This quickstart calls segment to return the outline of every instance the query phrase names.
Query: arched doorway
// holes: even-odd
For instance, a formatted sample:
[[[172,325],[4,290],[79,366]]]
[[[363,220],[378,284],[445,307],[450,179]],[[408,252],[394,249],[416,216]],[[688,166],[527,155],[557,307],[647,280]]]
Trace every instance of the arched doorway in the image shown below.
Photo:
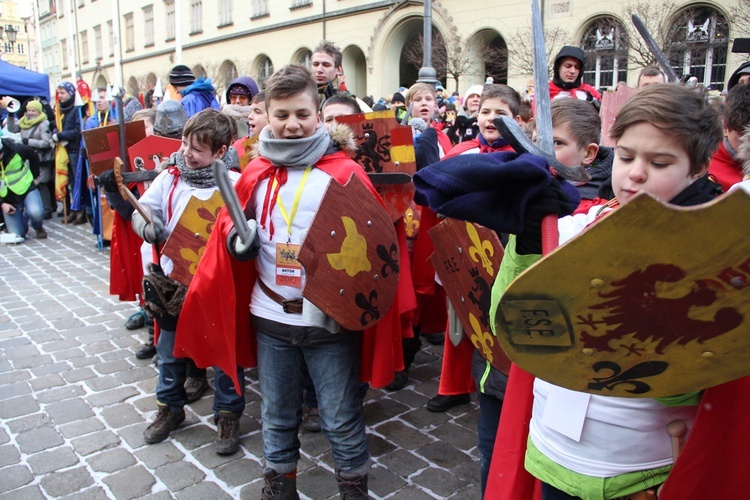
[[[219,74],[215,86],[217,95],[224,96],[226,90],[231,82],[239,76],[236,66],[232,61],[225,60],[219,68]]]
[[[618,19],[610,16],[604,16],[592,20],[585,30],[581,43],[585,54],[585,61],[583,81],[588,84],[598,89],[609,88],[615,89],[618,82],[627,80],[627,73],[629,42],[627,32]]]
[[[196,79],[209,76],[207,74],[207,73],[205,69],[201,64],[196,64],[192,69],[192,71]]]
[[[131,76],[128,80],[127,88],[127,92],[131,95],[136,96],[139,94],[139,85],[137,79],[133,76]]]
[[[297,50],[294,54],[291,60],[292,64],[296,64],[304,66],[310,69],[311,65],[312,50],[303,47]]]
[[[399,64],[399,80],[401,85],[408,87],[415,83],[419,76],[419,71],[423,63],[423,22],[421,18],[407,20],[395,34],[394,38],[404,40],[400,51]],[[433,24],[432,29],[432,66],[436,72],[437,80],[445,86],[446,80],[446,64],[450,64],[448,59],[452,56],[448,51],[442,33]]]
[[[361,97],[365,96],[367,92],[367,82],[366,59],[364,53],[359,47],[353,45],[343,49],[343,60],[342,64],[344,72],[346,85],[347,89],[355,95]]]
[[[493,29],[482,29],[470,38],[465,48],[466,70],[462,82],[467,86],[484,83],[489,76],[495,84],[507,84],[508,78],[508,56],[507,45],[503,37]]]

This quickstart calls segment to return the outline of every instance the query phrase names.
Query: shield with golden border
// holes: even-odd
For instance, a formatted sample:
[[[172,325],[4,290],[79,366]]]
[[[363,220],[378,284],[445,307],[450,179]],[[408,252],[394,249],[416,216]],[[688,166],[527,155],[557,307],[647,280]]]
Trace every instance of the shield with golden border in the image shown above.
[[[747,331],[750,314],[750,239],[746,234],[750,221],[750,196],[740,190],[701,206],[684,208],[662,204],[643,193],[600,220],[522,273],[503,294],[494,322],[498,339],[512,361],[535,376],[565,388],[600,395],[626,397],[660,397],[697,391],[750,374],[750,336]]]
[[[504,252],[503,247],[496,233],[480,225],[454,219],[445,219],[428,231],[434,245],[435,250],[430,259],[466,335],[478,351],[496,368],[506,374],[510,371],[510,362],[492,333],[489,313],[491,301],[491,287],[497,275]]]
[[[203,200],[192,196],[185,208],[176,226],[170,235],[162,251],[172,260],[174,267],[170,277],[188,287],[195,273],[198,263],[202,256],[209,237],[214,228],[217,217],[224,203],[220,193],[217,189],[208,200]]]
[[[405,183],[380,183],[377,178],[386,174],[403,173],[412,176],[416,170],[416,163],[411,126],[400,126],[391,110],[335,117],[337,122],[345,124],[352,129],[357,147],[353,159],[365,169],[385,203],[394,223],[402,217],[411,204],[415,190],[413,183],[404,176]]]
[[[121,156],[119,132],[119,125],[108,125],[110,126],[100,127],[83,131],[83,138],[89,159],[90,173],[96,176],[101,175],[104,171],[113,169],[114,158]],[[145,130],[145,125],[143,120],[125,123],[126,147],[132,146],[146,137]]]
[[[347,330],[359,331],[373,326],[382,319],[391,306],[397,290],[399,275],[399,256],[397,235],[390,216],[364,184],[353,173],[346,185],[342,186],[335,181],[330,182],[317,213],[299,251],[298,260],[305,268],[306,280],[301,294]]]

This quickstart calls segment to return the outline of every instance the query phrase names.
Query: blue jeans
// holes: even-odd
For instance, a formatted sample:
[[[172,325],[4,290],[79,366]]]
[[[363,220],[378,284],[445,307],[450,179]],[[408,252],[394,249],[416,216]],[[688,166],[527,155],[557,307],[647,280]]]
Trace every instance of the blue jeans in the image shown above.
[[[487,395],[477,390],[480,412],[478,424],[478,449],[480,453],[481,475],[481,488],[482,496],[484,497],[495,442],[496,438],[503,401],[493,396]]]
[[[303,390],[306,364],[316,388],[322,431],[330,441],[336,470],[363,476],[369,469],[369,456],[361,401],[357,401],[360,339],[358,334],[350,333],[330,335],[330,342],[310,342],[309,334],[320,334],[320,329],[309,327],[289,327],[290,334],[288,340],[257,331],[258,373],[262,399],[261,408],[263,427],[264,454],[267,467],[279,473],[287,473],[296,470],[300,458],[298,432],[302,419]]]
[[[26,194],[21,204],[14,206],[16,212],[12,214],[4,214],[6,225],[8,232],[24,237],[27,231],[29,220],[35,230],[41,229],[43,225],[44,210],[41,195],[39,189],[34,189]]]
[[[180,411],[188,401],[184,387],[188,362],[187,358],[175,358],[173,354],[175,341],[175,331],[162,330],[159,335],[156,347],[159,361],[159,377],[156,389],[157,402],[170,406],[170,411]],[[244,391],[244,382],[241,388],[242,394],[238,394],[232,381],[221,369],[215,367],[214,419],[217,420],[219,411],[229,411],[239,414],[243,412],[245,406]],[[238,380],[244,381],[244,370],[238,366],[237,371]]]

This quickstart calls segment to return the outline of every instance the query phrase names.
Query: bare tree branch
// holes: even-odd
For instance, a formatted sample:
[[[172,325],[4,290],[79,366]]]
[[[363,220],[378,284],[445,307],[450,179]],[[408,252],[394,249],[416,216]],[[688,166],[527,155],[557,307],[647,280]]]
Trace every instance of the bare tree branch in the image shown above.
[[[740,37],[750,37],[750,0],[737,0],[736,4],[730,8],[730,18],[733,24],[733,32]],[[750,54],[744,54],[744,59],[746,60],[750,59]]]
[[[531,26],[527,25],[515,32],[510,38],[508,45],[508,52],[509,56],[514,63],[516,71],[515,76],[526,76],[534,74],[533,46]],[[544,36],[546,44],[549,73],[550,78],[552,75],[552,60],[559,51],[569,40],[569,34],[563,27],[550,27],[544,29]]]

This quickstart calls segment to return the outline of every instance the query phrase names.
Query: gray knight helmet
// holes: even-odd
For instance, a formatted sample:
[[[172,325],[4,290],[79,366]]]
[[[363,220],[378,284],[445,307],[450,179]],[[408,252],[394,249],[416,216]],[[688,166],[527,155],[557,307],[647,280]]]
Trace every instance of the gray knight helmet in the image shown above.
[[[157,135],[172,138],[180,139],[182,136],[182,132],[188,118],[185,110],[179,101],[171,100],[161,102],[158,106],[154,126],[154,131]]]

